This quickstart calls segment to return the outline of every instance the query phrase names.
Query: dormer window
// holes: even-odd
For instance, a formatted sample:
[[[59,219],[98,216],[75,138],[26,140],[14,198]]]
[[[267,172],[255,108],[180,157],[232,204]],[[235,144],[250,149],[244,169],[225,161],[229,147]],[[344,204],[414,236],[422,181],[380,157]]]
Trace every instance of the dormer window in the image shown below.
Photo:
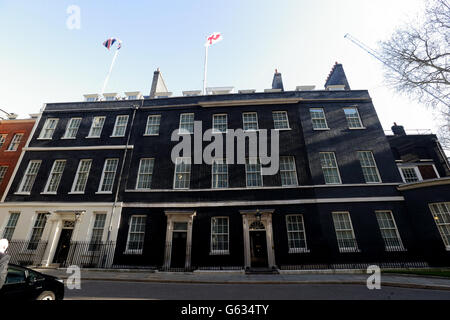
[[[106,93],[104,94],[103,95],[103,96],[106,102],[107,101],[112,101],[119,100],[119,97],[117,93]]]
[[[128,97],[125,99],[130,100],[137,100],[142,99],[142,95],[140,91],[137,91],[133,92],[125,92],[126,97]]]

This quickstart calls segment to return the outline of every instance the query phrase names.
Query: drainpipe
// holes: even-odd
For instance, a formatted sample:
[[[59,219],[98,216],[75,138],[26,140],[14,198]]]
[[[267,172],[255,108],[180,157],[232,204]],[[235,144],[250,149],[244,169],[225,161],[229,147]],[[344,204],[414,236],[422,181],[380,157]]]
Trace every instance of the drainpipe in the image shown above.
[[[136,105],[132,105],[133,113],[132,118],[126,144],[126,147],[124,151],[123,159],[120,172],[119,177],[118,183],[113,204],[112,209],[109,226],[108,229],[107,238],[106,242],[109,242],[111,234],[114,214],[119,195],[122,179],[123,172],[127,156],[130,139],[134,123],[136,112],[139,108],[143,106],[144,100],[142,100],[141,105],[142,106]]]

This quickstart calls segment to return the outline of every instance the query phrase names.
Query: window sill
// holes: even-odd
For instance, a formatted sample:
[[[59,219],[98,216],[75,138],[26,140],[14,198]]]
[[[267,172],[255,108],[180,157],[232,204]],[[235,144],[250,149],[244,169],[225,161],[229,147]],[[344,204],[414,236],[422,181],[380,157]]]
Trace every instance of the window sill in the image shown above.
[[[52,138],[38,138],[35,140],[52,140]]]
[[[143,136],[145,137],[150,136],[159,136],[159,134],[144,134]]]
[[[120,136],[115,136],[111,135],[110,138],[124,138],[125,136],[126,135]]]
[[[42,192],[39,194],[44,195],[57,195],[57,192]]]
[[[344,249],[339,249],[339,252],[342,253],[359,253],[362,251],[356,248],[346,248]]]
[[[101,137],[99,136],[88,136],[84,138],[88,139],[98,139]]]
[[[313,127],[313,131],[329,131],[332,129],[328,128],[318,128],[314,129]]]
[[[221,256],[230,255],[230,253],[227,249],[225,252],[225,250],[223,251],[211,251],[209,255],[214,256]]]
[[[388,252],[407,252],[407,249],[403,247],[388,247],[390,248],[385,248],[385,251]]]
[[[112,191],[99,191],[94,194],[112,194]]]
[[[173,188],[173,190],[190,190],[190,188]]]
[[[70,192],[67,194],[72,195],[83,195],[86,193],[82,192]]]
[[[293,129],[291,128],[284,128],[282,129],[275,129],[273,130],[280,131],[290,131]]]
[[[142,255],[142,252],[144,251],[140,250],[127,250],[122,253],[125,255]]]
[[[62,137],[61,140],[76,140],[76,137]]]
[[[15,149],[17,150],[4,150],[4,152],[16,152],[19,150]]]
[[[289,249],[289,254],[301,254],[310,253],[310,250],[306,249]]]
[[[365,130],[368,128],[364,127],[361,127],[357,128],[347,128],[350,130]]]
[[[251,133],[255,132],[256,133],[260,131],[260,129],[255,129],[257,130],[253,129],[251,130],[243,130],[244,133]]]
[[[14,195],[31,195],[31,193],[29,192],[15,192]]]

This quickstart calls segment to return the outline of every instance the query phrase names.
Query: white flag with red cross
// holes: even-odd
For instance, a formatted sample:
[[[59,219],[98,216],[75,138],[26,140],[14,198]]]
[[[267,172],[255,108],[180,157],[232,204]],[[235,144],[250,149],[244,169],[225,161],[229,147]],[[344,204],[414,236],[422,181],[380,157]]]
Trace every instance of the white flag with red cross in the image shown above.
[[[207,42],[205,43],[205,47],[208,47],[222,40],[223,38],[223,37],[220,32],[216,32],[214,33],[208,37],[207,38]]]

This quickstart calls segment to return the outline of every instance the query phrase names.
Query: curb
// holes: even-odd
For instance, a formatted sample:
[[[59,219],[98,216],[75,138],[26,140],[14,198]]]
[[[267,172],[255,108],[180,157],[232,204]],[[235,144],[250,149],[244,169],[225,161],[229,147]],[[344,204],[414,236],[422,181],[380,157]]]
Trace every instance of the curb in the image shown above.
[[[131,279],[109,278],[101,278],[89,277],[82,279],[88,281],[100,281],[123,282],[153,283],[187,284],[220,284],[224,285],[229,284],[235,285],[236,284],[259,285],[324,285],[328,284],[333,285],[366,285],[366,281],[340,281],[342,280],[335,281],[331,280],[325,281],[318,280],[316,281],[310,280],[312,281],[217,281],[213,280],[209,281],[205,280],[180,280],[158,279]],[[390,287],[407,288],[414,289],[437,290],[450,291],[450,286],[427,285],[407,283],[389,282],[383,282],[381,286]],[[66,280],[67,278],[62,277],[60,278]]]

